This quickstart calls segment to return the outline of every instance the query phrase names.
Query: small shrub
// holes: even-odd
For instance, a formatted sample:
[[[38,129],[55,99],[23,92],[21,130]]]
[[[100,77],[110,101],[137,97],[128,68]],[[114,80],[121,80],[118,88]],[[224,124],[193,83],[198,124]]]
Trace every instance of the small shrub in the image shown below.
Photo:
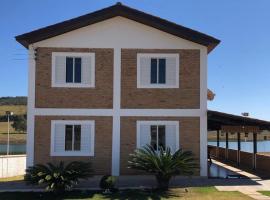
[[[129,164],[128,168],[131,168],[144,171],[151,174],[155,175],[157,181],[158,189],[168,190],[169,183],[172,177],[178,175],[192,175],[198,166],[194,158],[192,153],[189,151],[183,151],[181,148],[174,153],[171,152],[170,148],[166,148],[164,151],[161,147],[161,151],[155,151],[155,149],[149,145],[139,149],[136,149],[134,153],[130,155]]]
[[[46,165],[38,164],[32,167],[29,167],[26,171],[25,180],[28,184],[37,185],[43,185],[47,188],[45,189],[51,191],[58,193],[60,193],[66,190],[70,190],[75,185],[79,183],[79,179],[87,179],[92,176],[92,170],[90,162],[71,162],[66,165],[62,161],[56,165],[49,163]]]
[[[115,190],[116,177],[114,176],[108,175],[106,175],[102,177],[100,181],[100,185],[99,183],[101,189],[102,189],[106,192],[104,193],[109,193],[115,191],[116,189]]]

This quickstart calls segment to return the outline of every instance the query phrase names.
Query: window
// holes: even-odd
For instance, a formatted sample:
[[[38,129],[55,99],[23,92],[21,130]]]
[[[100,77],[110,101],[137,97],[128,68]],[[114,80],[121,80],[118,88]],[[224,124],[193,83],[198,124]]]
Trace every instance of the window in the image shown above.
[[[60,120],[52,121],[51,130],[51,155],[54,156],[94,156],[94,121],[76,121]]]
[[[81,125],[65,125],[65,151],[80,151],[81,147]]]
[[[162,59],[151,58],[151,84],[165,84],[166,82],[166,59],[162,58]]]
[[[52,87],[95,87],[95,53],[83,53],[63,52],[52,52]]]
[[[81,83],[81,58],[77,57],[66,57],[66,83]]]
[[[161,148],[164,149],[166,148],[165,135],[165,126],[163,125],[151,125],[151,140],[150,145],[156,150],[160,150]]]
[[[157,151],[161,149],[162,148],[164,149],[168,147],[171,148],[172,152],[175,152],[178,148],[179,150],[179,122],[177,121],[137,121],[137,148],[140,148],[146,145],[150,145]]]
[[[137,87],[140,88],[179,88],[179,54],[149,54],[145,53],[147,54],[137,54]]]

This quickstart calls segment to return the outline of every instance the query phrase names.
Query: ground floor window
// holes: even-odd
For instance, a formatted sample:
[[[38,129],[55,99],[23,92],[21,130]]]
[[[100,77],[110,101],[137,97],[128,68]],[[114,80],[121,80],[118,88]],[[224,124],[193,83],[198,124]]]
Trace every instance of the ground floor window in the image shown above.
[[[80,151],[81,147],[81,125],[65,125],[65,151]]]
[[[56,120],[52,121],[51,134],[51,155],[54,156],[94,156],[94,132],[95,130],[94,125],[94,121],[82,120],[84,121]]]
[[[174,152],[178,149],[179,149],[179,122],[177,121],[137,121],[137,149],[146,145],[150,145],[157,151],[158,151],[162,148],[164,149],[168,147]]]
[[[166,142],[165,133],[166,133],[165,129],[165,125],[151,125],[151,140],[150,145],[156,150],[160,150],[161,148],[165,149],[166,147]]]

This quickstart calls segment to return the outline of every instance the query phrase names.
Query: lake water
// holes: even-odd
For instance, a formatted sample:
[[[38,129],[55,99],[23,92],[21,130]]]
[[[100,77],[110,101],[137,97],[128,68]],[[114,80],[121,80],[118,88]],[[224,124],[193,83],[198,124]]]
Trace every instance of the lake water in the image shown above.
[[[11,144],[10,147],[10,154],[25,154],[26,152],[26,144]],[[257,146],[257,152],[270,152],[270,141],[258,141]],[[241,151],[248,152],[253,152],[253,142],[251,141],[241,141]],[[0,144],[0,155],[4,155],[6,154],[7,146],[6,144]],[[237,141],[230,141],[229,144],[229,149],[237,150]],[[208,145],[216,146],[218,144],[214,141],[210,141],[209,140]],[[225,148],[226,144],[225,141],[220,141],[220,147],[221,147]]]
[[[10,154],[25,154],[26,152],[26,144],[10,144]],[[5,144],[0,144],[0,155],[5,155],[7,151],[7,145]]]
[[[270,152],[270,141],[258,141],[257,144],[257,152]],[[253,152],[253,142],[251,141],[241,141],[241,151],[248,152]],[[237,141],[230,141],[229,144],[229,149],[237,150]],[[218,143],[214,141],[210,141],[209,140],[208,145],[216,146],[217,144]],[[226,148],[226,144],[225,141],[220,141],[220,147]]]

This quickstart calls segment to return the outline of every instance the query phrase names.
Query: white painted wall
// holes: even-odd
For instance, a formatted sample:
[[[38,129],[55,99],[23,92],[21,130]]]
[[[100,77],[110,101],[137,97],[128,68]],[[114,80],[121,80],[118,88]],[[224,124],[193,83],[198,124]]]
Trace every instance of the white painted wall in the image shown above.
[[[10,155],[8,156],[0,156],[0,178],[12,177],[14,176],[23,175],[25,174],[26,164],[26,155]]]
[[[84,115],[107,116],[113,116],[113,133],[112,156],[112,175],[119,175],[120,141],[120,116],[193,116],[200,117],[200,144],[201,152],[200,156],[201,170],[201,176],[207,176],[207,86],[207,47],[198,44],[175,36],[137,22],[121,17],[116,17],[85,27],[48,39],[35,43],[29,47],[30,55],[33,55],[33,48],[40,47],[63,47],[86,48],[114,48],[114,68],[113,109],[71,109],[43,108],[41,109],[35,108],[34,102],[35,88],[35,63],[34,59],[29,58],[29,88],[28,117],[27,160],[28,166],[33,165],[34,123],[34,115]],[[200,49],[200,82],[201,86],[200,91],[200,109],[121,109],[121,83],[120,79],[121,73],[121,48],[159,49]]]
[[[86,27],[85,27],[48,39],[38,42],[33,45],[36,47],[57,47],[100,48],[117,48],[115,47],[124,48],[151,48],[184,49],[206,49],[206,47],[198,44],[175,36],[164,32],[159,30],[125,18],[121,17],[115,17]]]

